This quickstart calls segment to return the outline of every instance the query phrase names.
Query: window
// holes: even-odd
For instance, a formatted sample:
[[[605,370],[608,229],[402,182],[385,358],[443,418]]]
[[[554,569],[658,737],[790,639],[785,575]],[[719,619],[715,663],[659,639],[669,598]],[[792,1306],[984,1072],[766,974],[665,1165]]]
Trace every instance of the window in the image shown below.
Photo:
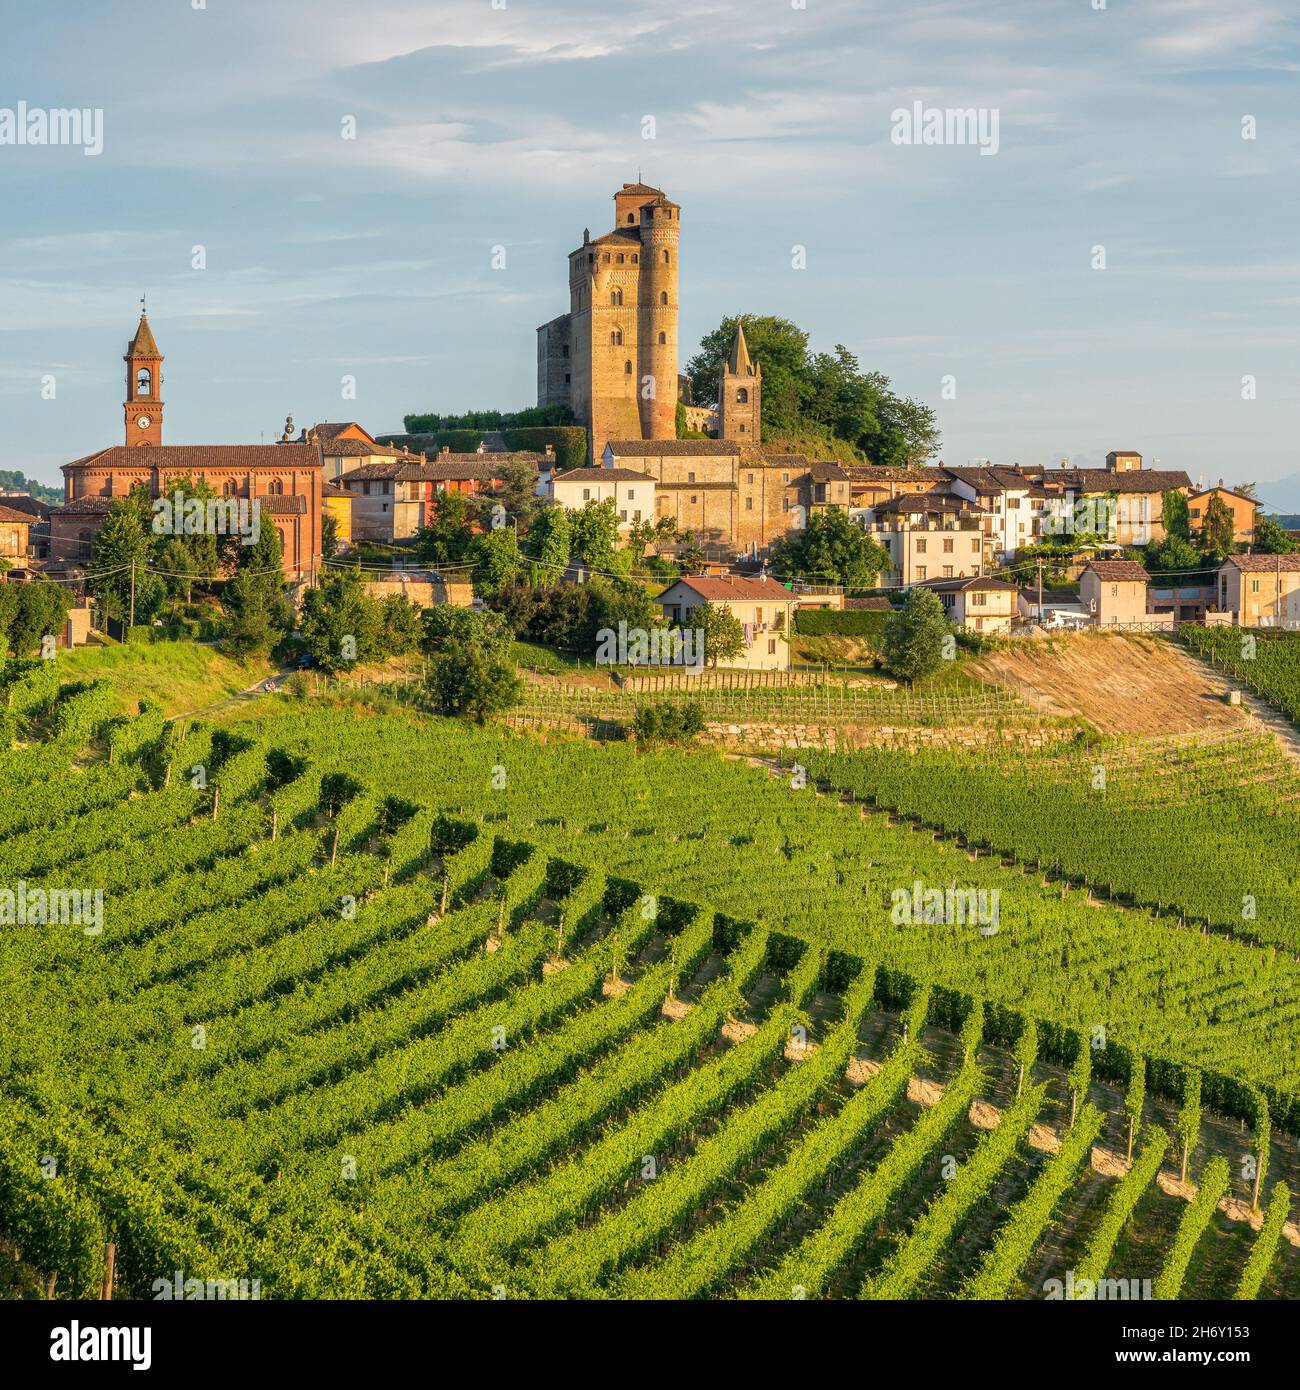
[[[151,395],[151,374],[150,370],[146,368],[141,368],[138,374],[137,381],[137,393],[138,395],[147,397]]]
[[[611,346],[619,346],[623,344],[623,331],[619,327],[610,332]]]
[[[611,305],[616,306],[622,306],[623,302],[623,291],[620,289],[615,289],[611,291]]]
[[[926,566],[922,565],[916,567],[916,575],[919,580],[925,580],[927,576],[927,570]]]
[[[789,483],[789,476],[788,472],[782,472],[782,483]]]
[[[688,477],[687,481],[691,483],[696,482],[696,473],[692,471],[688,473]]]
[[[917,553],[926,553],[927,547],[927,541],[924,539],[919,539],[916,541],[915,548]]]
[[[273,479],[269,484],[267,489],[268,495],[277,496],[283,495],[283,484],[281,480],[277,479]]]
[[[607,264],[610,262],[610,253],[607,252],[603,254],[602,261]]]
[[[1256,579],[1251,581],[1251,593],[1257,593],[1260,591],[1260,581]]]
[[[668,306],[668,297],[667,292],[661,292],[660,297],[660,302],[662,306]]]
[[[756,608],[756,622],[761,625],[763,621],[763,611],[761,607]]]
[[[752,511],[753,507],[753,497],[746,497],[745,502],[745,509]]]
[[[236,490],[236,486],[233,480],[227,480],[222,487],[222,494],[227,497],[235,495]]]
[[[583,500],[585,501],[590,500],[591,494],[589,488],[583,488]]]
[[[755,478],[754,473],[748,473],[747,476],[747,482],[749,485],[753,485]]]
[[[633,365],[630,359],[625,362],[624,373],[626,375],[631,375],[633,371]]]
[[[783,498],[782,505],[783,512],[788,512],[790,509],[790,500],[787,498]]]
[[[775,639],[769,639],[768,644],[768,654],[775,654],[777,644]]]
[[[1007,507],[1010,509],[1019,509],[1021,504],[1021,499],[1018,497],[1009,497],[1007,500]]]
[[[633,224],[635,220],[635,217],[633,213],[628,213],[626,220],[628,224]]]
[[[642,518],[642,513],[640,509],[636,509],[633,513],[633,521],[639,523]]]
[[[619,253],[616,258],[616,264],[625,264],[625,256],[623,253]]]
[[[943,577],[948,578],[953,577],[953,565],[944,565],[942,568]]]
[[[563,345],[561,350],[563,358],[569,358],[569,349],[568,345]]]
[[[668,250],[663,250],[662,255],[662,259],[664,264],[668,264],[670,261],[670,254]]]
[[[371,492],[370,482],[368,480],[363,482],[363,495],[369,496]]]
[[[570,384],[571,380],[571,374],[566,372],[564,379],[566,385]]]
[[[689,501],[690,499],[690,504],[695,505],[697,502],[697,495],[691,495]]]
[[[984,618],[978,615],[974,620],[974,625],[977,630],[981,630],[983,628]]]
[[[1118,597],[1118,585],[1111,585],[1111,597]]]
[[[1199,507],[1189,508],[1189,514],[1190,518],[1195,519],[1199,518],[1200,512]]]
[[[738,432],[742,433],[746,431],[746,427],[742,422],[738,427]]]
[[[658,336],[658,341],[660,345],[666,345],[666,333],[660,332]]]
[[[743,404],[748,403],[748,393],[747,388],[742,387],[737,390],[736,402]]]
[[[977,592],[971,595],[971,601],[974,606],[987,606],[987,593],[983,592]]]
[[[637,264],[639,259],[637,253],[632,253],[631,260],[633,264]]]
[[[621,522],[627,522],[627,512],[625,509],[619,511],[619,517]]]
[[[971,541],[971,551],[978,553],[980,546],[979,537],[973,537]]]
[[[629,489],[627,495],[629,501],[634,501],[635,497],[634,489]]]
[[[943,543],[943,549],[944,553],[953,553],[954,541],[950,538],[944,538]]]

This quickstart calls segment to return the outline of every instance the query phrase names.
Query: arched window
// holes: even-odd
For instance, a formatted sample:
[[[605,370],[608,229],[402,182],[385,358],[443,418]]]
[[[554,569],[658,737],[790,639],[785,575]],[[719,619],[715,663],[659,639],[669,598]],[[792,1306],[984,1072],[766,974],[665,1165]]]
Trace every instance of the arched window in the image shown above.
[[[628,224],[633,224],[635,220],[635,215],[629,212],[626,219]]]
[[[658,341],[660,345],[666,345],[666,333],[660,332],[658,336]]]
[[[621,328],[617,328],[611,332],[611,346],[619,346],[623,344],[623,332]]]
[[[616,263],[621,264],[625,263],[625,255],[622,253],[618,253],[616,257]]]
[[[667,292],[661,292],[660,299],[661,305],[666,306],[669,304]]]
[[[633,371],[633,363],[629,360],[625,362],[624,372],[628,375],[631,375]]]
[[[282,496],[284,491],[282,481],[278,479],[273,479],[269,484],[267,489],[268,495],[275,496]]]
[[[738,403],[744,404],[748,403],[749,398],[747,388],[740,387],[737,391],[737,399]]]
[[[631,259],[633,264],[638,264],[638,254],[633,252]]]
[[[137,394],[146,397],[151,396],[152,392],[151,388],[152,383],[150,370],[146,368],[141,368],[138,373],[137,380]]]
[[[662,253],[662,259],[664,264],[668,264],[670,261],[670,254],[668,250],[664,250]]]
[[[222,495],[229,497],[234,496],[236,492],[236,483],[232,480],[226,480],[222,486]]]
[[[611,306],[622,306],[623,302],[623,291],[620,289],[615,289],[611,291]]]

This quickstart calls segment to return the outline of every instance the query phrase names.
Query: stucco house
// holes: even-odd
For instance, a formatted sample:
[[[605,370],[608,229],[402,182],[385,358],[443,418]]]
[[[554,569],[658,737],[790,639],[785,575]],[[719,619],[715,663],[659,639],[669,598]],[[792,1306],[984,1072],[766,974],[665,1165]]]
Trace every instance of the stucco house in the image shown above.
[[[790,650],[787,638],[792,629],[794,614],[799,606],[799,597],[769,577],[754,579],[731,575],[714,577],[697,576],[680,579],[655,598],[668,621],[690,628],[692,610],[706,602],[729,610],[744,627],[745,647],[737,657],[718,663],[725,667],[758,670],[787,670],[790,665]]]

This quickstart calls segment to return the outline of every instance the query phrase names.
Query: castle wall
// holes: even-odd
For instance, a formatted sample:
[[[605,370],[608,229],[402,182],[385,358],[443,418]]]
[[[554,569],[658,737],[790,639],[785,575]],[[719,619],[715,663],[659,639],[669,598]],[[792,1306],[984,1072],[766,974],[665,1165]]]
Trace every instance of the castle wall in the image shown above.
[[[570,404],[572,367],[571,324],[569,314],[564,314],[539,327],[537,331],[537,403],[542,406]]]

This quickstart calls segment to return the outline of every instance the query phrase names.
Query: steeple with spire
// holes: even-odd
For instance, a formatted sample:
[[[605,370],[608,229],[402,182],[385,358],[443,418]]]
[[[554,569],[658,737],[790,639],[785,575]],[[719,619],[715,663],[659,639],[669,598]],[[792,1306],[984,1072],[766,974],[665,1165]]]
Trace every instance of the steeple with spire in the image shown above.
[[[738,321],[730,353],[720,375],[718,398],[719,438],[745,444],[759,444],[761,440],[761,364],[751,360],[742,322]]]
[[[164,359],[158,348],[150,327],[143,299],[139,324],[124,356],[127,367],[127,397],[124,404],[126,443],[130,445],[162,445],[161,365]]]

